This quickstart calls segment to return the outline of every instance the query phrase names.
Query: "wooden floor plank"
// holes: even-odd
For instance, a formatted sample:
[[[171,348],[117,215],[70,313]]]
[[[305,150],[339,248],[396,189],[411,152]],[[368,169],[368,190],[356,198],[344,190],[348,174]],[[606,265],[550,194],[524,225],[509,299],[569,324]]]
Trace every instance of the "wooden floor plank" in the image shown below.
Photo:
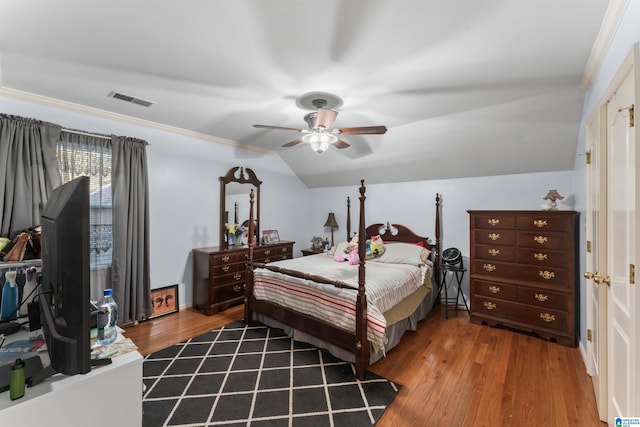
[[[452,313],[445,320],[443,308],[437,307],[420,325],[417,331],[407,333],[397,348],[389,352],[387,356],[370,367],[370,371],[402,385],[400,391],[377,425],[381,427],[418,426],[422,427],[439,426],[557,426],[606,427],[605,423],[599,421],[591,380],[587,374],[580,351],[509,330],[471,324],[465,311]],[[150,320],[127,328],[124,335],[134,340],[143,356],[243,318],[243,306],[235,306],[213,316],[206,316],[192,309]]]

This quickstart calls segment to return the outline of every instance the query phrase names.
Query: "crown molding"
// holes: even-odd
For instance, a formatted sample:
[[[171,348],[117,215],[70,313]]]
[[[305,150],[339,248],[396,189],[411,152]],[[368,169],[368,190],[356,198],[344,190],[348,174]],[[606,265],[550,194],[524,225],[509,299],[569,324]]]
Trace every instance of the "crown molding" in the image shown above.
[[[275,151],[262,148],[247,144],[243,144],[235,141],[168,125],[111,112],[74,103],[21,91],[5,87],[0,87],[0,95],[19,100],[89,115],[100,118],[152,129],[176,134],[188,137],[222,144],[264,154],[275,155]]]
[[[585,90],[589,89],[597,72],[598,72],[624,14],[629,3],[629,0],[610,0],[599,32],[593,46],[579,85],[580,89]]]

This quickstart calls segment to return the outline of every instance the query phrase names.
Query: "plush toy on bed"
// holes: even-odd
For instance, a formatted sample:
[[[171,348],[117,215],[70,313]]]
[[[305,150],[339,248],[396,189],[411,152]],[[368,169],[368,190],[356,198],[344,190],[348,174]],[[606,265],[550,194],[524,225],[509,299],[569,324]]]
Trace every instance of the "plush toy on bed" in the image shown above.
[[[334,257],[335,261],[340,262],[348,261],[350,265],[354,265],[359,263],[358,252],[358,245],[359,239],[357,233],[345,247],[343,251],[336,251]]]
[[[356,234],[347,245],[341,254],[339,250],[335,252],[334,259],[339,262],[348,261],[349,265],[355,265],[359,263],[358,246],[359,239]],[[384,243],[380,236],[376,235],[366,241],[365,248],[365,259],[368,260],[379,256],[384,253]]]

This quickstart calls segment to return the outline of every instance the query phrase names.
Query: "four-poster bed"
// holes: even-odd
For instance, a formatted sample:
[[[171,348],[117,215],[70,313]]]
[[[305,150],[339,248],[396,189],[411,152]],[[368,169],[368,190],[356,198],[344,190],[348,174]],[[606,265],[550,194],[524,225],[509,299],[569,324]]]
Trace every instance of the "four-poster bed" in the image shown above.
[[[385,252],[377,259],[366,260],[366,238],[359,238],[358,245],[359,262],[357,266],[336,262],[330,254],[321,254],[268,264],[254,263],[250,246],[245,293],[245,322],[257,320],[270,326],[282,328],[296,339],[325,348],[336,356],[355,364],[356,376],[361,379],[365,378],[367,366],[377,360],[397,344],[405,330],[415,330],[417,324],[432,308],[438,293],[440,246],[440,197],[436,196],[435,244],[431,244],[430,239],[415,234],[407,227],[396,224],[375,224],[365,227],[365,187],[363,179],[359,188],[360,196],[358,235],[368,237],[380,235],[385,244]],[[351,237],[350,224],[350,204],[348,201],[347,236]],[[394,289],[386,288],[389,281],[394,282]]]

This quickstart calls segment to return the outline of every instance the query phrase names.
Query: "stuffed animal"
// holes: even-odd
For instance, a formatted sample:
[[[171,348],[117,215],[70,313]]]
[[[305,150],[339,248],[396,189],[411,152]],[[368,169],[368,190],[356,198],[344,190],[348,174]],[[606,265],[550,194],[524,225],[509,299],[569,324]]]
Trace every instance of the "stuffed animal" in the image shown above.
[[[337,250],[334,256],[335,261],[340,262],[348,261],[352,265],[353,260],[358,258],[358,244],[359,240],[358,235],[355,235],[347,245],[342,252]],[[359,261],[355,260],[356,265]]]
[[[381,256],[384,252],[384,243],[380,235],[376,235],[371,238],[370,243],[370,249],[372,257]]]

